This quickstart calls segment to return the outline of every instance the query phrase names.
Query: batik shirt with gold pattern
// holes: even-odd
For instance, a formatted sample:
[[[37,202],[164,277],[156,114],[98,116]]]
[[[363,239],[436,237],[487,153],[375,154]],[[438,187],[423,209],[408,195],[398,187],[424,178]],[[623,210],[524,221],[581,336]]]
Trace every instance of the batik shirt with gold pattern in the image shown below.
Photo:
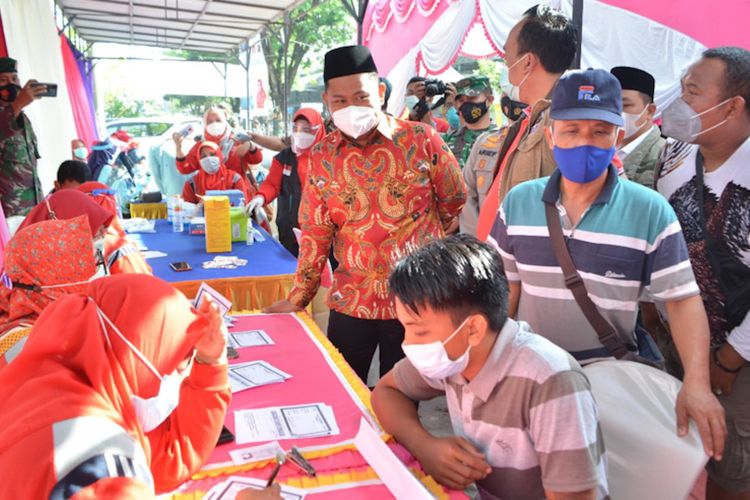
[[[396,318],[394,299],[387,286],[388,276],[395,262],[420,246],[444,236],[444,228],[458,216],[465,199],[465,188],[456,159],[435,130],[430,126],[383,116],[376,131],[365,146],[359,146],[337,131],[328,135],[311,153],[310,167],[299,213],[301,235],[298,265],[289,300],[300,307],[306,306],[317,292],[321,274],[332,246],[338,265],[328,297],[328,306],[340,313],[363,319],[392,319]]]

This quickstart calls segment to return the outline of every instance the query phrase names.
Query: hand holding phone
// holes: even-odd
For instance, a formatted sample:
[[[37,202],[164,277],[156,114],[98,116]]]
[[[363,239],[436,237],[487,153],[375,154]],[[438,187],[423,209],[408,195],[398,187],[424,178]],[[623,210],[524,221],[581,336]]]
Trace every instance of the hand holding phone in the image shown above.
[[[47,83],[35,82],[32,84],[32,88],[46,87],[46,89],[42,92],[35,92],[36,97],[56,97],[58,88],[57,84],[51,83]]]

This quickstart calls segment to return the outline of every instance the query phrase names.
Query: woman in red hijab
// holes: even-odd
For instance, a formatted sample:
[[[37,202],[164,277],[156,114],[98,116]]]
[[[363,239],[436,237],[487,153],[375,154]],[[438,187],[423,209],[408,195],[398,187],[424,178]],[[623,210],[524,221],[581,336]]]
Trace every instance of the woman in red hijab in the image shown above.
[[[325,137],[325,129],[322,115],[313,109],[303,108],[296,112],[293,118],[292,145],[275,156],[267,177],[258,190],[258,194],[246,205],[246,211],[249,215],[278,198],[276,222],[279,230],[279,240],[286,249],[296,257],[298,253],[298,244],[291,228],[298,227],[298,214],[301,197],[309,167],[309,153],[318,142]]]
[[[231,395],[227,372],[225,326],[216,306],[206,302],[198,312],[173,286],[149,275],[130,274],[100,278],[89,284],[85,293],[68,296],[49,306],[38,319],[22,353],[0,373],[0,467],[5,477],[0,483],[0,499],[61,498],[148,498],[170,491],[186,481],[204,464],[217,442]]]
[[[223,190],[236,189],[242,191],[246,200],[250,198],[250,193],[245,177],[232,170],[227,169],[224,163],[222,153],[218,145],[212,142],[202,142],[194,152],[200,165],[200,169],[197,174],[186,182],[183,191],[183,200],[192,203],[199,203],[199,196],[204,196],[208,190]],[[253,195],[256,190],[251,187]]]
[[[96,262],[91,231],[86,217],[80,216],[69,220],[48,220],[33,224],[18,231],[10,241],[6,250],[5,265],[8,278],[12,283],[13,288],[0,287],[0,371],[13,360],[22,349],[32,326],[42,311],[51,303],[62,296],[83,291],[96,272]]]
[[[115,216],[107,227],[104,236],[104,257],[110,274],[136,273],[145,274],[153,274],[152,270],[136,246],[128,239],[117,215],[117,203],[113,190],[103,183],[90,181],[81,185],[78,190],[88,195],[91,200]]]
[[[183,136],[178,132],[173,135],[176,146],[176,163],[179,173],[187,175],[200,169],[199,159],[197,150],[203,142],[212,142],[219,145],[222,155],[226,162],[226,167],[246,177],[251,165],[262,163],[262,152],[256,145],[249,141],[240,141],[227,121],[227,113],[222,107],[212,106],[206,110],[203,120],[204,130],[203,137],[198,140],[188,153],[184,154],[182,147]],[[252,179],[252,185],[256,185]]]

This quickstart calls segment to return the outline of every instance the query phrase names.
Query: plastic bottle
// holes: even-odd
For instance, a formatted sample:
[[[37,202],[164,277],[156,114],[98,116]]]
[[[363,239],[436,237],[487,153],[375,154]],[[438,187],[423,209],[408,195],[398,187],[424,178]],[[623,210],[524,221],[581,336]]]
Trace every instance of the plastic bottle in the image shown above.
[[[183,201],[180,197],[176,197],[173,212],[173,232],[177,232],[180,233],[184,231],[183,205]]]
[[[254,235],[253,231],[252,218],[248,216],[248,220],[246,232],[246,245],[253,245],[254,243]]]

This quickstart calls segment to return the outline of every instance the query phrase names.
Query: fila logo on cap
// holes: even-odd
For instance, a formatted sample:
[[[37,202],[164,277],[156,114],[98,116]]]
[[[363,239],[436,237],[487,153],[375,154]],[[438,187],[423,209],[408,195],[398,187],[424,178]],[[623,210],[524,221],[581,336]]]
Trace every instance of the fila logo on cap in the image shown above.
[[[579,86],[578,93],[578,101],[600,101],[600,97],[594,93],[595,89],[594,85],[583,85]]]

